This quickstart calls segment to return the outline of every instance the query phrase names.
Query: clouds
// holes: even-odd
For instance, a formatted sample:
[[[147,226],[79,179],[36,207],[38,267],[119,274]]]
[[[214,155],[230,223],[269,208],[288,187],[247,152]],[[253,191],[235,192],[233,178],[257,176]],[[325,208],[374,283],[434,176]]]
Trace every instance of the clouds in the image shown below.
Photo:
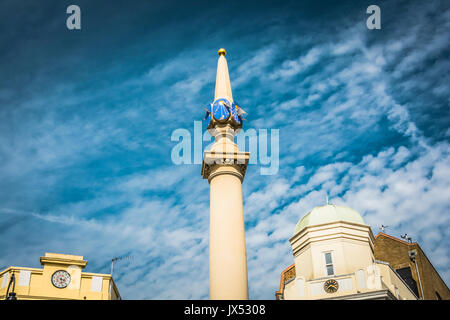
[[[266,266],[268,272],[276,265],[279,272],[293,261],[287,240],[293,235],[294,228],[299,219],[314,207],[325,203],[325,195],[328,194],[331,203],[349,206],[358,211],[376,234],[380,225],[390,225],[388,233],[398,237],[406,232],[413,237],[414,241],[418,241],[430,259],[440,271],[444,279],[448,277],[450,270],[448,266],[448,249],[442,249],[441,244],[447,242],[448,233],[445,226],[449,224],[450,217],[447,213],[450,208],[447,197],[450,179],[449,171],[450,149],[449,144],[442,144],[433,149],[431,154],[425,148],[415,152],[415,160],[408,162],[403,166],[399,165],[399,158],[404,157],[406,147],[389,148],[373,156],[366,156],[361,162],[351,166],[347,163],[337,162],[318,169],[304,185],[297,185],[293,182],[284,183],[289,191],[284,202],[289,204],[275,209],[269,206],[266,210],[275,213],[269,216],[261,214],[255,226],[248,231],[247,243],[250,260],[255,260]],[[270,289],[277,285],[277,279],[272,279],[264,286],[260,285],[259,290],[252,293],[257,297],[269,296]],[[260,248],[270,248],[282,250],[284,256],[265,254],[263,257]],[[277,193],[267,195],[265,202],[274,201],[282,204]],[[255,193],[246,199],[246,208],[251,208],[252,197]],[[285,258],[290,255],[290,260]]]
[[[437,80],[432,75],[419,79],[407,70],[426,65],[432,50],[421,50],[417,47],[408,46],[410,39],[415,39],[417,30],[402,36],[407,38],[405,45],[394,46],[394,41],[388,41],[388,46],[378,42],[370,43],[361,29],[351,28],[343,32],[342,41],[313,48],[297,59],[288,60],[281,64],[278,80],[292,83],[297,95],[279,103],[279,112],[304,112],[305,119],[296,120],[291,127],[289,123],[292,118],[282,117],[278,123],[287,148],[280,148],[282,156],[290,159],[301,159],[311,167],[310,154],[320,155],[318,161],[329,158],[335,153],[333,164],[322,163],[303,173],[302,185],[296,185],[296,179],[284,181],[289,191],[282,201],[276,193],[268,194],[264,203],[279,202],[279,207],[267,209],[274,213],[264,221],[259,220],[255,229],[249,231],[249,247],[256,251],[258,247],[277,243],[275,239],[269,242],[270,235],[281,233],[280,239],[288,239],[297,220],[314,207],[323,203],[327,192],[332,197],[332,201],[350,206],[362,213],[375,232],[380,224],[394,226],[390,231],[397,236],[402,232],[412,232],[446,279],[449,273],[447,259],[443,259],[435,248],[447,240],[445,229],[437,226],[448,225],[448,201],[436,194],[441,189],[445,195],[448,182],[445,174],[448,152],[447,141],[436,144],[430,142],[437,137],[426,136],[427,128],[423,131],[414,121],[410,101],[427,103],[420,99],[404,100],[410,93],[394,90],[406,83],[416,83],[423,88]],[[322,52],[317,72],[309,73],[307,68],[299,68],[300,62],[312,52]],[[387,142],[397,135],[398,148],[379,145],[379,141]],[[287,264],[283,258],[272,262],[264,261],[264,265],[279,264],[280,273]],[[436,60],[435,63],[446,69],[446,60]],[[260,195],[259,190],[246,199],[250,205],[253,195]],[[428,28],[426,23],[416,26],[419,30]],[[313,108],[305,109],[316,101],[320,103]],[[442,35],[438,29],[432,33],[438,37]],[[302,76],[297,83],[292,77],[297,75]],[[291,66],[290,72],[284,73],[285,66]],[[285,173],[292,172],[284,167],[280,170]],[[438,50],[432,54],[441,55],[443,50]],[[297,156],[286,155],[287,150]],[[277,285],[275,281],[266,287]],[[422,219],[427,219],[427,223],[421,223]],[[378,140],[371,140],[375,134]],[[326,60],[333,55],[333,60]],[[351,149],[352,157],[348,156]]]
[[[133,259],[129,262],[115,266],[115,278],[128,284],[120,289],[123,296],[136,299],[199,298],[206,298],[208,291],[208,268],[208,247],[207,203],[198,205],[184,203],[176,204],[176,198],[166,196],[149,198],[135,195],[113,199],[104,199],[103,205],[107,206],[126,199],[132,202],[117,210],[105,208],[107,212],[100,214],[101,210],[97,206],[95,215],[79,213],[75,208],[57,214],[43,213],[32,213],[32,217],[38,220],[30,221],[34,228],[39,226],[46,238],[33,245],[35,251],[68,250],[83,255],[89,260],[91,270],[108,273],[110,257],[126,254],[132,255]],[[181,278],[181,282],[186,284],[168,289],[160,279],[165,277],[169,278]],[[56,236],[60,231],[65,233],[64,242],[57,246],[51,244],[56,240],[52,234]],[[81,204],[81,209],[92,210],[92,203]],[[192,287],[200,287],[198,291],[192,292]],[[146,289],[150,284],[154,289],[150,291]],[[194,282],[193,286],[187,285],[190,281]],[[119,183],[118,188],[124,188]]]
[[[285,81],[293,76],[305,71],[309,67],[313,65],[319,61],[322,50],[316,47],[314,47],[304,55],[294,60],[290,60],[284,61],[279,69],[275,73],[271,75],[275,80],[280,78]]]

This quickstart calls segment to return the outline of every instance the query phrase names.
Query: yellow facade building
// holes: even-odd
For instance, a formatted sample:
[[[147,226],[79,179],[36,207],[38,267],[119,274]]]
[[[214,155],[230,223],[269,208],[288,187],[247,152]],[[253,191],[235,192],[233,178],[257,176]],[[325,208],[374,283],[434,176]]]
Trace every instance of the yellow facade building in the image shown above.
[[[83,260],[83,256],[51,253],[45,253],[45,256],[41,257],[40,261],[43,268],[10,267],[0,272],[0,299],[5,300],[12,291],[18,300],[117,300],[121,299],[119,292],[110,274],[102,274],[81,272],[88,262]]]

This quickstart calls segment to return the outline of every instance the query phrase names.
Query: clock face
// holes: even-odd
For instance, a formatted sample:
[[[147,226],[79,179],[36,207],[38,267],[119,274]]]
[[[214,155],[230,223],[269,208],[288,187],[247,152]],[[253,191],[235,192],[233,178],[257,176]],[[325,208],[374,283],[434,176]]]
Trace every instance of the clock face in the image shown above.
[[[335,293],[338,289],[339,286],[337,281],[333,279],[329,279],[331,280],[327,280],[324,284],[324,288],[327,293]]]
[[[213,103],[212,110],[212,114],[215,119],[219,121],[222,121],[227,120],[230,114],[231,105],[229,101],[225,99],[218,99]]]
[[[64,288],[68,286],[70,284],[71,278],[68,272],[63,270],[58,270],[52,275],[51,280],[53,285],[58,288]]]

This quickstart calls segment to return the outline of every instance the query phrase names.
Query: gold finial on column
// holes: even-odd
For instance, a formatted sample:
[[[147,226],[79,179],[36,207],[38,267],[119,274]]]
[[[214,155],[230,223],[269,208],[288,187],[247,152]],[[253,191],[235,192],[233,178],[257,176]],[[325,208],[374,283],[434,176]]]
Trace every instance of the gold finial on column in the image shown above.
[[[222,48],[218,50],[218,56],[219,54],[217,69],[216,81],[214,101],[220,98],[226,98],[230,103],[234,101],[233,100],[232,93],[228,69],[227,61],[225,57],[226,53],[225,49]]]

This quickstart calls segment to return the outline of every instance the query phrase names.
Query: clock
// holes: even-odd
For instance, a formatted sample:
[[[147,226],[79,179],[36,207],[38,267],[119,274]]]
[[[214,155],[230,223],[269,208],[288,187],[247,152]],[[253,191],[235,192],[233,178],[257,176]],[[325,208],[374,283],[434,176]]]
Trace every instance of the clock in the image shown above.
[[[51,280],[53,285],[57,288],[66,288],[70,283],[71,279],[70,275],[67,271],[63,270],[58,270],[52,275]]]
[[[230,115],[231,105],[229,101],[225,99],[222,98],[215,101],[214,102],[212,106],[212,114],[215,120],[222,122],[227,120],[228,119]]]
[[[333,279],[328,279],[324,284],[324,290],[328,293],[334,293],[338,291],[339,285],[337,281]]]

